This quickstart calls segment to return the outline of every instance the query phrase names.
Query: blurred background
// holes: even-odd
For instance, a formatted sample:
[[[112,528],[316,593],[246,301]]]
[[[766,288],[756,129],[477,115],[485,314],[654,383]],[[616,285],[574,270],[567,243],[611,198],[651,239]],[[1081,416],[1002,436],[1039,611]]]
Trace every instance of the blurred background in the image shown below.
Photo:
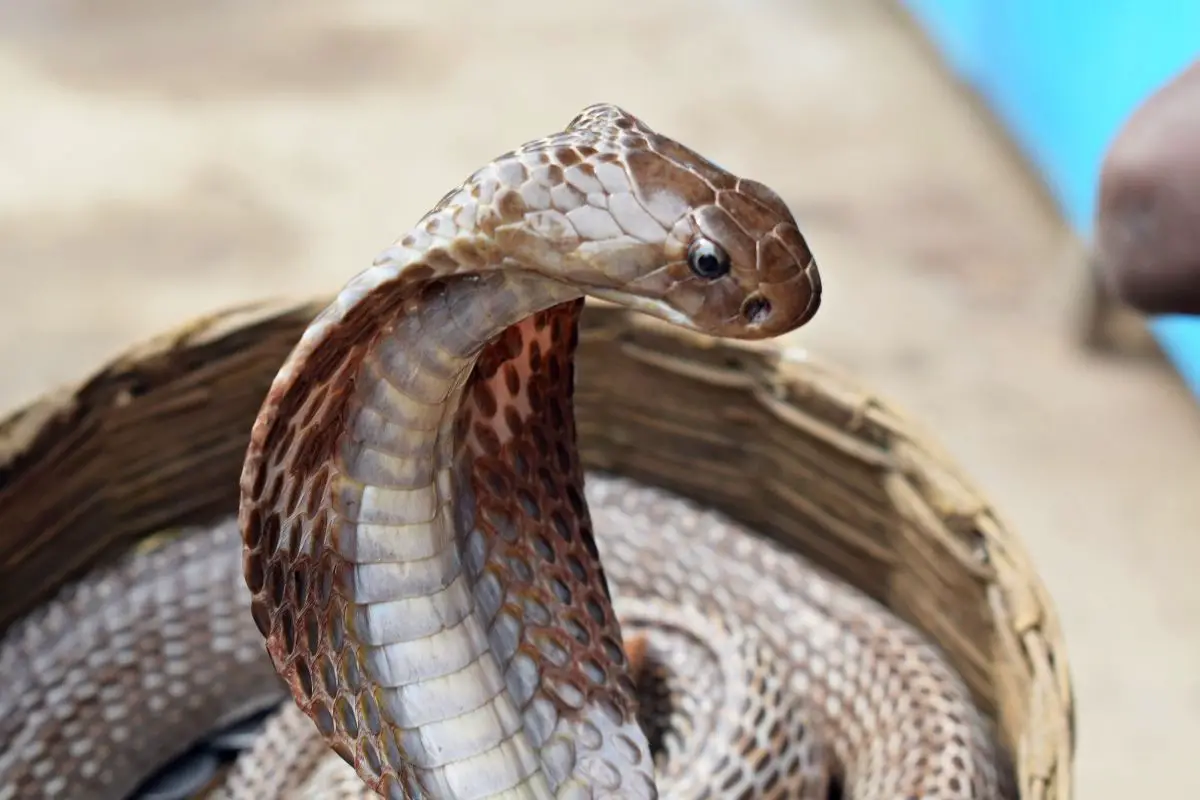
[[[767,182],[788,200],[818,257],[826,290],[822,312],[789,344],[847,369],[931,428],[1024,538],[1062,614],[1079,706],[1078,797],[1092,799],[1200,794],[1193,746],[1200,738],[1200,422],[1194,399],[1164,358],[1099,356],[1080,347],[1076,333],[1088,190],[1060,191],[1047,153],[1027,163],[1029,137],[1010,137],[987,108],[1022,98],[1020,86],[980,94],[981,43],[1006,44],[974,18],[960,37],[939,14],[970,10],[967,2],[901,4],[887,0],[647,0],[623,3],[331,2],[258,0],[0,0],[0,407],[8,409],[62,382],[74,382],[122,349],[204,312],[269,297],[331,294],[472,170],[518,143],[561,128],[587,103],[616,102],[733,171]],[[1094,128],[1072,152],[1093,170],[1109,130]],[[1091,74],[1104,52],[1094,46],[1076,81],[1103,96],[1108,78]],[[1122,85],[1124,109],[1171,73],[1165,66],[1143,86]],[[1078,119],[1079,111],[1046,102],[1038,123]],[[1061,1],[1014,4],[1049,9],[1091,5]]]

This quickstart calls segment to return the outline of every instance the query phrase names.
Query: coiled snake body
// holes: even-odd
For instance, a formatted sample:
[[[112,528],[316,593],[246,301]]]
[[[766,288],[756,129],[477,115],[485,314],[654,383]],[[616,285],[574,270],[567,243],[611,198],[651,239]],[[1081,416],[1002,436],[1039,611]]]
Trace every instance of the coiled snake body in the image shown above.
[[[86,580],[11,631],[0,648],[0,672],[14,678],[0,695],[0,797],[121,797],[169,754],[171,745],[275,697],[279,673],[296,702],[277,713],[219,791],[226,798],[369,796],[368,789],[390,798],[825,797],[834,778],[856,799],[1001,797],[991,738],[964,686],[932,646],[865,596],[824,576],[803,561],[688,503],[619,479],[584,476],[576,452],[571,396],[576,325],[585,295],[616,302],[708,334],[751,339],[778,335],[804,324],[818,308],[821,284],[806,244],[783,200],[759,183],[735,177],[612,105],[586,108],[564,131],[499,157],[454,190],[315,319],[279,373],[250,436],[238,516],[245,587],[236,573],[236,533],[231,525],[181,538]],[[625,649],[633,633],[646,648],[632,660]]]

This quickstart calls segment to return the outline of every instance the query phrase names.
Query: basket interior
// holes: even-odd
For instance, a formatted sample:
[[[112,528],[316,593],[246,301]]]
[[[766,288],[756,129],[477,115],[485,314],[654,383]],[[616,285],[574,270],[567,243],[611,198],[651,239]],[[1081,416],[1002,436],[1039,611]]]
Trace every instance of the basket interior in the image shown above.
[[[1069,798],[1074,737],[1072,695],[1058,624],[1047,596],[1019,543],[949,460],[884,403],[823,366],[788,361],[773,346],[712,341],[602,303],[587,304],[578,354],[576,403],[581,452],[588,467],[627,475],[711,506],[778,541],[873,596],[940,643],[970,686],[982,708],[996,719],[1002,741],[1015,759],[1022,798]],[[199,320],[128,353],[81,385],[46,396],[0,424],[0,631],[69,581],[156,531],[224,516],[236,509],[237,485],[249,430],[276,370],[323,302],[245,307]]]

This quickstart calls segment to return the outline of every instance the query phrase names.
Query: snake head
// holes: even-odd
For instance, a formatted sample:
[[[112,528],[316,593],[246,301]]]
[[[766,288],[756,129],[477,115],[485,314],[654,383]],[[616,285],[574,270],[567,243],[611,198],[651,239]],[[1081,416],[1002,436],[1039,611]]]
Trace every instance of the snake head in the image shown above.
[[[567,128],[567,134],[583,141],[574,148],[581,160],[564,168],[566,183],[584,188],[590,210],[578,217],[592,217],[596,228],[606,227],[605,236],[581,236],[573,278],[588,288],[588,293],[707,334],[742,339],[760,339],[784,334],[808,322],[820,306],[821,284],[817,265],[791,212],[780,196],[762,183],[733,175],[690,149],[654,131],[632,115],[611,104],[585,108]],[[601,188],[607,220],[599,208]]]

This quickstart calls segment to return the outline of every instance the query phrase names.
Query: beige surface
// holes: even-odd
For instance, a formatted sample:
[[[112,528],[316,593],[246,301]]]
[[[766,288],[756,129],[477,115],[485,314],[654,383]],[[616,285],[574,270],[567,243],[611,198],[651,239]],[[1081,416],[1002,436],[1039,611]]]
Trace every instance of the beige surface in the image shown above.
[[[822,265],[827,302],[798,344],[844,364],[933,427],[1024,534],[1061,609],[1076,677],[1080,712],[1079,797],[1192,796],[1200,791],[1191,742],[1200,740],[1200,533],[1200,424],[1193,401],[1157,362],[1087,360],[1065,338],[1064,236],[1002,146],[893,17],[872,2],[642,0],[637,3],[347,3],[336,17],[292,3],[217,0],[1,0],[0,10],[0,405],[11,406],[59,381],[72,380],[120,348],[203,311],[262,296],[333,291],[469,171],[511,145],[559,128],[588,102],[616,101],[728,167],[771,183],[792,204]]]

